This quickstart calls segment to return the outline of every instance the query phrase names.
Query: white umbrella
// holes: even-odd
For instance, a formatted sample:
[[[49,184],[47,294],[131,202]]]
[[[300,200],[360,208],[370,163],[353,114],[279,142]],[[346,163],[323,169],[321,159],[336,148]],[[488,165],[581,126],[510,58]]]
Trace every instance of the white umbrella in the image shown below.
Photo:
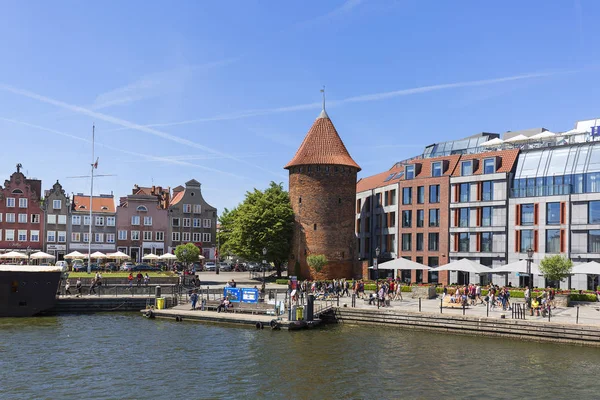
[[[39,251],[41,252],[37,252],[32,255],[31,254],[31,259],[54,259],[55,257],[55,256]]]
[[[26,254],[14,251],[10,251],[12,252],[5,253],[0,255],[0,258],[7,259],[27,259],[28,257]]]
[[[520,135],[515,136],[508,139],[506,139],[503,141],[507,143],[511,143],[524,142],[530,140],[530,138],[524,135],[520,134]]]
[[[600,275],[600,263],[593,261],[586,263],[577,265],[572,268],[571,273],[574,274],[583,274],[596,275]]]
[[[166,260],[173,260],[178,258],[174,255],[169,253],[165,253],[159,257],[159,259]]]
[[[527,273],[527,260],[519,260],[519,261],[507,264],[498,268],[494,268],[491,272],[496,274],[515,273]],[[531,261],[531,273],[535,275],[543,275],[539,269],[539,265]]]
[[[402,258],[398,258],[393,260],[388,261],[378,264],[378,269],[406,270],[417,269],[427,270],[431,269],[430,267],[407,259]]]
[[[107,255],[98,251],[91,254],[91,258],[94,259],[107,258]]]
[[[150,253],[143,256],[142,259],[153,260],[160,259],[158,258],[160,257],[155,254]]]
[[[73,259],[84,258],[85,256],[85,255],[77,251],[74,251],[64,256],[65,259]]]
[[[588,132],[584,130],[579,130],[575,128],[568,131],[564,132],[559,135],[564,136],[569,136],[573,135],[584,134]]]
[[[499,138],[496,138],[489,140],[481,144],[480,145],[480,146],[485,147],[491,147],[500,145],[504,143],[505,142],[501,139]]]
[[[456,271],[472,273],[479,274],[483,274],[492,272],[491,268],[484,266],[474,261],[465,258],[458,260],[433,269],[433,271]]]
[[[199,255],[199,259],[201,260],[206,258],[202,255]]]
[[[114,253],[110,253],[106,255],[108,257],[106,258],[121,259],[129,259],[130,257],[130,256],[120,251],[118,251]]]
[[[556,137],[556,134],[550,131],[544,131],[542,132],[537,134],[530,137],[530,139],[535,140],[540,139],[544,139]]]

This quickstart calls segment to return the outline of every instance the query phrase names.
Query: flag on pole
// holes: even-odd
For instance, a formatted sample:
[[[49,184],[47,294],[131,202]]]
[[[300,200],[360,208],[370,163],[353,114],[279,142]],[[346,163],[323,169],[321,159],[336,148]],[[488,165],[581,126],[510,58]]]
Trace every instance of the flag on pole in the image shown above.
[[[98,157],[96,161],[93,165],[93,166],[96,170],[98,167],[98,162],[99,158]]]

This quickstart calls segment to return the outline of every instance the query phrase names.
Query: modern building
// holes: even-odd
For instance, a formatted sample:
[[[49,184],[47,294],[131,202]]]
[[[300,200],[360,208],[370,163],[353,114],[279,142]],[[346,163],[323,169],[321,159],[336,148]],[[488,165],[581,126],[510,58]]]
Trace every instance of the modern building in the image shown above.
[[[21,171],[22,165],[17,163],[15,172],[4,183],[4,187],[0,186],[0,251],[4,252],[15,251],[30,252],[43,250],[44,223],[42,219],[41,180],[27,178]]]
[[[91,253],[98,251],[105,253],[116,251],[116,211],[113,194],[102,194],[98,196],[93,196],[90,202],[90,197],[80,193],[73,196],[71,207],[71,217],[69,223],[68,231],[72,233],[68,247],[68,252],[77,251],[84,253],[88,253],[90,238],[89,231],[91,223]],[[90,210],[92,211],[90,219]]]
[[[201,191],[201,184],[194,179],[185,183],[185,188],[181,186],[174,187],[168,210],[169,227],[168,252],[172,253],[178,245],[192,242],[201,249],[201,253],[207,260],[216,258],[217,251],[216,235],[217,213],[217,209],[206,202],[203,197]]]
[[[66,194],[62,186],[57,180],[51,189],[45,191],[45,196],[43,206],[45,230],[46,234],[44,244],[44,251],[54,256],[56,261],[63,260],[66,253],[70,239],[70,233],[68,230],[68,220],[70,216],[69,212],[71,206],[69,197]]]
[[[466,258],[492,268],[507,264],[508,214],[510,178],[516,164],[519,148],[510,150],[494,151],[472,154],[462,155],[450,179],[450,262]],[[449,279],[451,283],[478,283],[487,284],[491,276],[485,275],[472,275],[451,271]],[[496,274],[493,278],[497,284],[506,284],[504,277]]]
[[[289,171],[289,195],[295,218],[294,232],[292,242],[292,254],[288,262],[288,274],[293,275],[300,273],[303,278],[329,279],[334,278],[349,278],[355,276],[358,272],[355,230],[356,178],[360,168],[350,155],[324,108],[311,127],[293,158],[284,168]],[[312,270],[307,263],[307,255],[325,255],[329,263],[319,271]]]
[[[146,188],[135,185],[131,194],[125,197],[121,197],[117,211],[117,250],[130,255],[132,260],[138,262],[142,261],[143,256],[151,253],[160,256],[166,251],[166,240],[169,228],[167,208],[171,190],[155,186]]]

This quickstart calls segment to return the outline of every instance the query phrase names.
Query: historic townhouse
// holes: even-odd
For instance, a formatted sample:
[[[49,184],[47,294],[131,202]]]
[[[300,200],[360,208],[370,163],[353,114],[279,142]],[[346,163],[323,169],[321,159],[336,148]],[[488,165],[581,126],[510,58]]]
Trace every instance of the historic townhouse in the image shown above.
[[[0,189],[0,251],[4,252],[15,251],[29,252],[42,250],[44,230],[44,224],[42,220],[41,187],[41,180],[26,178],[21,171],[22,165],[17,163],[16,170]]]
[[[68,222],[70,207],[70,200],[60,183],[56,181],[52,188],[46,191],[43,205],[45,232],[44,251],[49,254],[54,255],[56,261],[63,260],[70,240],[70,233],[68,229]]]
[[[68,253],[75,250],[83,253],[87,253],[90,240],[91,239],[91,252],[99,251],[104,253],[116,251],[116,211],[113,194],[102,194],[98,196],[93,196],[91,204],[92,215],[90,219],[90,196],[85,196],[81,193],[73,196],[73,200],[71,206],[71,216],[69,223],[68,231],[72,233],[68,247]],[[92,228],[91,238],[89,234],[90,223]]]

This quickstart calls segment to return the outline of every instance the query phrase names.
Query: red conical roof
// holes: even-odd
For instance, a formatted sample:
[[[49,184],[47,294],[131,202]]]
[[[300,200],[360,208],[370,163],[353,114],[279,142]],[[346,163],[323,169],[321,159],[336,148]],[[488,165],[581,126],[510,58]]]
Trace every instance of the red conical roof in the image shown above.
[[[287,169],[294,166],[305,165],[340,165],[354,167],[361,171],[359,165],[352,159],[325,110],[323,110],[310,129],[292,160],[283,168]]]

